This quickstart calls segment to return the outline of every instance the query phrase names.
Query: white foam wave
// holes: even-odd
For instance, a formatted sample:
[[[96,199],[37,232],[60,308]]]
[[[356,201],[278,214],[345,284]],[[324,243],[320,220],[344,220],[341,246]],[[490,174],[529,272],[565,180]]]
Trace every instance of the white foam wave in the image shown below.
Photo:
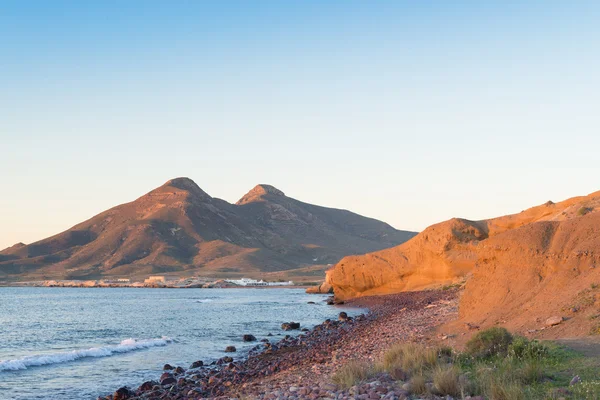
[[[200,299],[202,300],[198,300],[195,302],[200,303],[207,303],[215,301],[212,299]]]
[[[0,361],[0,371],[19,370],[24,370],[31,367],[62,363],[75,361],[79,359],[91,357],[106,357],[127,352],[159,346],[165,346],[174,340],[164,336],[159,339],[147,339],[137,340],[132,338],[124,340],[119,344],[72,351],[68,352],[61,352],[37,355],[23,357],[19,359]]]

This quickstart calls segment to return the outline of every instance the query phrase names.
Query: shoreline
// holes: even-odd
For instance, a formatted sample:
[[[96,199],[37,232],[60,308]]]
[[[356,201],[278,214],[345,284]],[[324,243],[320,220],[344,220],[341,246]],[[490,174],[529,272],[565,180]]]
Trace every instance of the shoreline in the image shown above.
[[[409,292],[393,295],[358,298],[346,302],[345,306],[367,309],[367,313],[353,318],[344,318],[343,312],[336,321],[327,320],[295,337],[287,336],[276,342],[259,342],[243,360],[234,361],[225,357],[210,365],[187,369],[182,367],[167,369],[157,380],[144,382],[137,389],[119,388],[113,395],[99,396],[99,400],[148,399],[229,399],[233,398],[256,399],[342,398],[345,392],[331,383],[331,375],[350,360],[362,360],[375,361],[392,344],[402,341],[435,342],[434,329],[457,315],[457,290]],[[395,388],[392,392],[402,395],[402,388]]]

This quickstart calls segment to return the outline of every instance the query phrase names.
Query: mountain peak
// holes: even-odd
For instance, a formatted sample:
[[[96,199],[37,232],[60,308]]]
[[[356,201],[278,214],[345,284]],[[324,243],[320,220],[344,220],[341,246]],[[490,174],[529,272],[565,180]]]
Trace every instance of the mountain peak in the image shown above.
[[[257,201],[261,201],[264,196],[268,195],[281,196],[285,196],[284,192],[278,189],[271,185],[265,184],[260,184],[256,186],[240,199],[236,204],[241,205]]]
[[[169,188],[173,188],[181,190],[189,193],[193,196],[205,200],[211,199],[211,196],[202,190],[192,179],[185,177],[177,177],[179,178],[174,178],[166,182],[166,183],[156,190],[161,191],[168,190]]]

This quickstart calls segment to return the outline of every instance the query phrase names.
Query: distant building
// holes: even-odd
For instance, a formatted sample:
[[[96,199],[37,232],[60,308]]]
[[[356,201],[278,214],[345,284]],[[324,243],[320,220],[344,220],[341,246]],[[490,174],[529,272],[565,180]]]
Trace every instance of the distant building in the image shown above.
[[[157,275],[155,276],[150,276],[146,279],[145,279],[144,283],[152,284],[153,283],[165,283],[169,281],[175,280],[178,279],[173,277],[162,275]]]
[[[293,285],[293,281],[283,282],[266,282],[262,280],[258,281],[253,279],[245,278],[237,280],[226,280],[226,282],[232,283],[241,286],[251,286],[255,287],[272,286],[288,286]]]
[[[116,282],[123,283],[130,283],[131,280],[128,278],[120,278],[116,280],[118,281]]]

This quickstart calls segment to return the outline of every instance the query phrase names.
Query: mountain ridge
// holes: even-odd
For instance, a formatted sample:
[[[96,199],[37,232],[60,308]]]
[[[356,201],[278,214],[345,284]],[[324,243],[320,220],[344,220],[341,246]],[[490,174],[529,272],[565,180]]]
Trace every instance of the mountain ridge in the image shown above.
[[[270,185],[262,184],[254,187],[235,204],[211,196],[189,178],[179,177],[173,179],[130,202],[115,206],[58,234],[27,245],[13,246],[0,251],[0,278],[13,280],[32,279],[88,279],[109,276],[141,276],[157,273],[184,275],[238,276],[291,270],[312,265],[325,265],[334,263],[344,255],[375,250],[395,245],[414,236],[414,232],[400,231],[382,222],[347,211],[307,204],[286,196],[282,191]]]

